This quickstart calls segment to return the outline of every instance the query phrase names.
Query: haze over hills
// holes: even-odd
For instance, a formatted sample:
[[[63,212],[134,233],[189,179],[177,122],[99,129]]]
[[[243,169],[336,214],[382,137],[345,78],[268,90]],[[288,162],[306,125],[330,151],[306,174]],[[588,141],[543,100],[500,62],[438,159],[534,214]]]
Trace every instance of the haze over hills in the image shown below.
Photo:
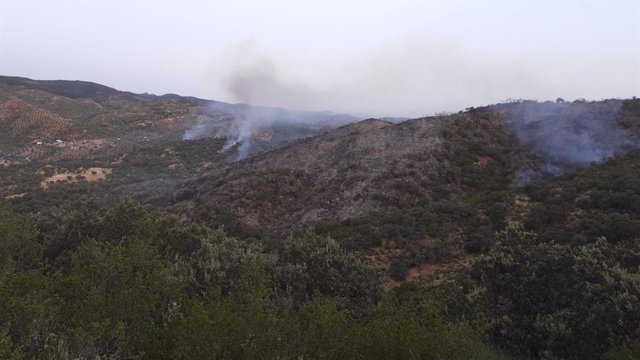
[[[128,0],[0,0],[0,74],[0,126],[0,360],[345,360],[640,360],[640,0],[464,0],[448,1],[428,0]]]

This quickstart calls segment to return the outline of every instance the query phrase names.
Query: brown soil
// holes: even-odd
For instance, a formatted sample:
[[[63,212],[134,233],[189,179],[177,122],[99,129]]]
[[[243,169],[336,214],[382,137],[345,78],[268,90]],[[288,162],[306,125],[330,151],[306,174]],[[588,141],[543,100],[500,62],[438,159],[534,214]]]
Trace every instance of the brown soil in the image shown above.
[[[422,264],[413,268],[409,269],[406,279],[406,281],[418,281],[427,279],[439,274],[456,272],[460,270],[470,268],[475,260],[475,257],[468,255],[455,258],[451,261],[432,264],[428,263]]]
[[[73,172],[71,171],[58,173],[43,180],[40,184],[43,189],[47,189],[49,185],[58,182],[73,183],[78,182],[77,176],[80,175],[85,178],[82,180],[89,182],[105,180],[112,172],[112,168],[106,168],[92,167],[94,168],[81,169],[77,171]]]
[[[490,157],[482,156],[479,156],[474,164],[477,166],[481,167],[485,167],[492,161],[493,161]]]

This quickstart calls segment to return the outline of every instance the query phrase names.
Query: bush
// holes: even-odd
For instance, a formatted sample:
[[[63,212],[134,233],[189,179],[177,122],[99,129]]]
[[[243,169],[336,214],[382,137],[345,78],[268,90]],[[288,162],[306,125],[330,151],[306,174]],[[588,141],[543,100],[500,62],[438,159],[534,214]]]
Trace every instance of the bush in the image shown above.
[[[539,358],[597,359],[613,345],[623,345],[630,337],[637,340],[640,336],[640,276],[637,267],[624,268],[620,266],[618,252],[612,252],[610,244],[603,240],[589,244],[577,246],[541,242],[535,234],[524,231],[521,227],[511,226],[499,234],[498,241],[494,248],[476,263],[484,289],[483,300],[492,320],[488,331],[496,343],[513,353]]]

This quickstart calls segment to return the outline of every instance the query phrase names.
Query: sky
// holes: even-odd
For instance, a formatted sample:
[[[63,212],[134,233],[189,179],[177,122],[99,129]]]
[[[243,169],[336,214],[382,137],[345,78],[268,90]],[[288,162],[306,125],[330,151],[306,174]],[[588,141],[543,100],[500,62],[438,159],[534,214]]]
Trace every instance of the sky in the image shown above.
[[[537,1],[455,0],[117,0],[0,0],[0,74],[38,79],[86,80],[137,93],[174,93],[234,103],[239,102],[307,110],[323,110],[380,116],[421,116],[514,99],[556,100],[626,98],[640,95],[640,0],[541,0]]]

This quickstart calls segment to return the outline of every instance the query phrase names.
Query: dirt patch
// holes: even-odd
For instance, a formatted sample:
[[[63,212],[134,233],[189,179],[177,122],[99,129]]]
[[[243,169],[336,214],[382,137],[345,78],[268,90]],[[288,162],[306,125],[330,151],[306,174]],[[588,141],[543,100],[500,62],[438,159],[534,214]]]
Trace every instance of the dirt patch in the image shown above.
[[[127,155],[128,154],[123,154],[111,162],[112,165],[117,165],[122,164]]]
[[[492,159],[489,157],[483,156],[479,156],[474,163],[476,166],[484,168],[485,167],[490,163],[492,162]]]
[[[67,183],[74,183],[80,181],[85,181],[89,182],[105,180],[112,172],[112,168],[105,168],[94,167],[90,168],[82,168],[76,171],[72,171],[60,172],[44,179],[40,184],[43,189],[47,189],[49,185],[60,182]]]
[[[18,198],[22,197],[27,194],[26,191],[25,193],[13,194],[14,195],[5,196],[4,199],[11,199]]]
[[[85,147],[102,148],[107,144],[107,139],[90,139],[88,140],[70,141],[66,141],[56,142],[55,146],[62,148],[68,148],[77,149]]]
[[[272,134],[268,131],[264,131],[258,131],[255,135],[256,138],[260,141],[264,141],[266,142],[271,141],[272,137]]]
[[[508,223],[523,223],[529,214],[530,210],[538,203],[531,201],[532,200],[524,194],[520,194],[515,197],[513,205],[513,209],[510,214],[506,219]]]
[[[472,266],[475,259],[473,256],[469,255],[455,258],[450,261],[437,263],[426,263],[409,269],[406,278],[408,282],[427,279],[436,275],[440,274],[457,272],[463,269],[468,269]]]
[[[201,162],[199,167],[197,168],[197,172],[201,172],[211,167],[214,163],[213,161],[204,161],[202,162]]]

